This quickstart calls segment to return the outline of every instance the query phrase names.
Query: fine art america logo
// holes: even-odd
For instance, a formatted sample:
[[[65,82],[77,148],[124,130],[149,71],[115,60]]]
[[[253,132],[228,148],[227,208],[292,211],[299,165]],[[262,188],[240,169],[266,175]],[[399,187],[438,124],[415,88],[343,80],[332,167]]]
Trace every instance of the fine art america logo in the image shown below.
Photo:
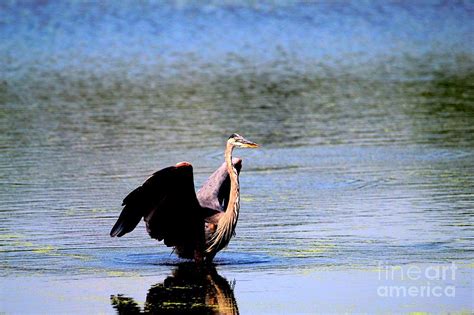
[[[455,297],[455,286],[451,284],[456,280],[456,271],[457,267],[455,263],[441,265],[425,265],[421,266],[415,265],[395,266],[389,265],[379,262],[378,267],[378,280],[385,283],[377,287],[377,295],[381,297],[426,297],[430,298],[437,297]]]

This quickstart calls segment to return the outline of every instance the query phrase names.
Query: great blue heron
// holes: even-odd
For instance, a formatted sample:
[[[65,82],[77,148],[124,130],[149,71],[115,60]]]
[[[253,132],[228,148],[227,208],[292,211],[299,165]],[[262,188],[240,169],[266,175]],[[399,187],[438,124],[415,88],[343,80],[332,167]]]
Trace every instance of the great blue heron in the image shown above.
[[[225,161],[210,177],[196,194],[194,188],[192,164],[185,162],[180,162],[174,166],[168,167],[156,172],[139,187],[132,191],[123,201],[124,208],[110,233],[112,237],[120,237],[134,229],[143,217],[145,222],[147,231],[151,237],[160,241],[164,240],[165,245],[175,248],[176,253],[183,258],[193,259],[197,262],[205,261],[211,263],[217,252],[227,246],[234,233],[238,218],[240,206],[239,175],[242,163],[241,159],[231,157],[234,147],[249,148],[259,147],[256,143],[249,141],[237,134],[232,134],[228,139],[225,151]]]

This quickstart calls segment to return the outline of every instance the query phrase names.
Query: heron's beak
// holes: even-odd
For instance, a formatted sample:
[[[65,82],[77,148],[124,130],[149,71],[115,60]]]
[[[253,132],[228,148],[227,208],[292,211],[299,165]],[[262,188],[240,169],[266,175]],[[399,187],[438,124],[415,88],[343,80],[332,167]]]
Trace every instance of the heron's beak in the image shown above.
[[[258,144],[250,141],[246,139],[242,138],[240,141],[241,143],[241,147],[248,148],[258,148],[259,146]]]

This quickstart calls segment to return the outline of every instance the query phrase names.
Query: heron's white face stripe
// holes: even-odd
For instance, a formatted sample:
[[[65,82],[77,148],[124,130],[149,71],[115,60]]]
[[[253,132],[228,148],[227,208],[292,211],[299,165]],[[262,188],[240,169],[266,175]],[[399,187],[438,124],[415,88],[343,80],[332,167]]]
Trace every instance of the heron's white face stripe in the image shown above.
[[[234,145],[238,147],[242,147],[245,146],[243,143],[236,141],[235,140]]]
[[[230,138],[228,141],[228,143],[232,145],[237,147],[241,147],[245,145],[244,144],[240,142],[235,140],[234,138]]]

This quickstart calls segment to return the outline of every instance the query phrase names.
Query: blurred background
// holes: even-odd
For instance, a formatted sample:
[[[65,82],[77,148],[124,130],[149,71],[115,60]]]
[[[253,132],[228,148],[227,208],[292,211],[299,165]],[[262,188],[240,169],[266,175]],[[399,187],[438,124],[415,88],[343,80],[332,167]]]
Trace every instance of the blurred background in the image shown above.
[[[337,1],[300,2],[296,1],[122,1],[118,3],[114,1],[1,1],[0,59],[2,66],[1,100],[3,105],[2,135],[9,141],[39,124],[42,132],[29,139],[37,144],[62,142],[66,145],[97,146],[105,132],[114,141],[123,141],[139,133],[144,146],[160,141],[172,141],[187,145],[195,142],[189,135],[210,137],[210,143],[217,144],[226,136],[236,130],[259,137],[265,144],[285,145],[328,144],[430,143],[472,146],[473,4],[468,1],[421,1],[417,2]]]
[[[194,164],[197,188],[222,161],[225,140],[235,131],[263,146],[260,150],[235,152],[244,158],[242,177],[242,211],[237,233],[228,250],[217,257],[218,271],[236,281],[235,293],[239,309],[249,312],[290,311],[334,310],[349,311],[466,310],[471,309],[474,196],[474,3],[468,1],[6,1],[0,1],[0,243],[5,311],[18,312],[18,302],[28,294],[33,310],[55,306],[57,311],[84,310],[84,298],[91,311],[110,310],[109,295],[144,290],[153,284],[135,276],[163,278],[178,259],[169,256],[170,250],[148,238],[142,225],[125,238],[109,240],[108,233],[120,211],[121,199],[154,171],[186,159]],[[457,299],[378,300],[371,271],[381,260],[389,264],[432,264],[454,262],[466,267],[457,283]],[[65,283],[82,288],[80,294],[50,292],[43,304],[41,284],[67,278],[55,287],[62,291]],[[98,277],[103,287],[87,295],[90,282]],[[296,307],[286,292],[300,296],[302,303]],[[342,290],[348,290],[339,301],[327,299]],[[10,289],[26,276],[28,285]],[[345,288],[348,280],[357,284],[353,290]],[[303,271],[320,279],[300,276]],[[265,284],[274,290],[257,289]],[[318,274],[321,268],[331,273]]]

